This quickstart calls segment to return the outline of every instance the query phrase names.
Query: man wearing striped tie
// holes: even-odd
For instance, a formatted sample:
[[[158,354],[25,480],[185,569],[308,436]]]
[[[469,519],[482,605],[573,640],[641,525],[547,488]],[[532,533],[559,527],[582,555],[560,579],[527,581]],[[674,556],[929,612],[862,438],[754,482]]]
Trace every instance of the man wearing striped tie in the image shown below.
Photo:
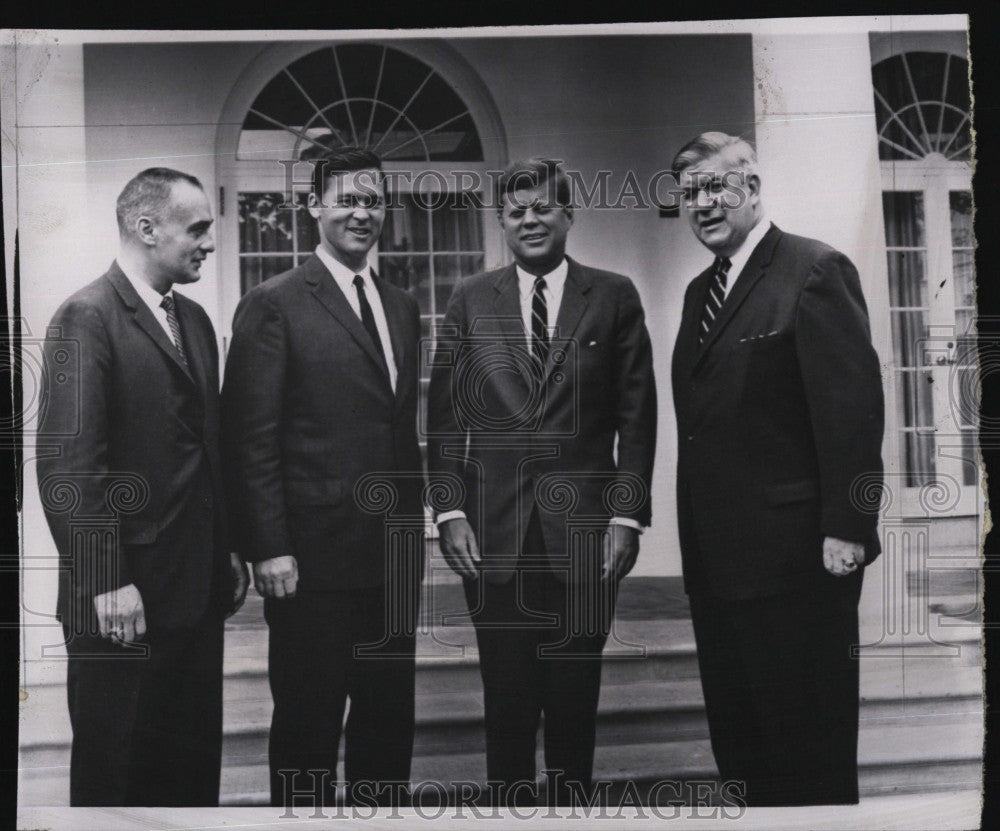
[[[68,655],[67,692],[73,735],[70,775],[70,805],[217,806],[221,766],[223,620],[242,604],[250,578],[243,563],[229,548],[219,445],[219,368],[215,333],[205,310],[173,287],[198,282],[206,256],[214,251],[213,218],[207,196],[197,178],[169,168],[150,168],[130,180],[116,201],[120,252],[108,271],[63,302],[49,326],[37,453],[41,499],[62,562],[57,609],[65,635]]]
[[[590,791],[603,649],[612,622],[617,584],[635,565],[641,531],[651,520],[649,493],[656,437],[656,398],[651,348],[639,294],[629,277],[585,266],[566,256],[566,240],[574,219],[568,178],[557,161],[535,158],[511,164],[498,181],[499,222],[515,262],[504,268],[462,279],[451,296],[434,363],[428,404],[429,470],[460,476],[465,488],[462,509],[437,515],[444,557],[462,578],[477,637],[485,703],[487,773],[494,802],[523,805],[536,797],[535,741],[540,718],[544,714],[548,802],[563,804]]]
[[[679,151],[672,166],[684,191],[687,217],[696,236],[716,258],[688,287],[673,359],[673,389],[679,435],[677,497],[684,579],[690,601],[713,750],[722,779],[744,782],[749,806],[857,803],[858,667],[850,648],[858,642],[858,602],[864,570],[880,552],[876,526],[882,468],[883,398],[879,362],[871,342],[866,306],[856,269],[845,256],[821,242],[785,233],[765,219],[755,152],[745,140],[712,131],[698,136]]]

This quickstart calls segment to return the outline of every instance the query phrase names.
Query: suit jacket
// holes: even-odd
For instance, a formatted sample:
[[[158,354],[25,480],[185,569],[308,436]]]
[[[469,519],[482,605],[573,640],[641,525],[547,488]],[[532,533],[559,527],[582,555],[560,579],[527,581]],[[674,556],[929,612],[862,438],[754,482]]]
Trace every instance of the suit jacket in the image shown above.
[[[297,559],[300,592],[375,586],[386,581],[386,511],[376,513],[356,488],[367,473],[380,473],[391,482],[395,503],[386,507],[396,519],[406,516],[422,531],[422,461],[416,435],[419,310],[413,297],[376,277],[375,282],[386,314],[398,375],[395,393],[368,333],[321,260],[313,254],[303,265],[270,279],[244,296],[236,310],[223,390],[226,460],[233,505],[234,527],[241,537],[241,551],[250,562],[290,555]]]
[[[541,379],[533,369],[520,309],[517,272],[514,265],[461,280],[449,303],[434,362],[428,404],[428,464],[430,471],[460,476],[464,489],[461,505],[476,533],[488,581],[509,581],[533,510],[537,511],[547,555],[557,574],[565,577],[572,566],[580,576],[587,573],[577,546],[569,544],[569,535],[576,522],[602,529],[612,515],[629,517],[647,526],[651,522],[650,491],[657,425],[656,398],[650,341],[639,296],[630,278],[582,265],[570,259],[557,325]]]
[[[871,344],[868,316],[857,271],[845,256],[821,242],[784,233],[772,225],[748,260],[701,346],[698,341],[699,324],[712,274],[708,268],[687,289],[671,372],[679,435],[677,491],[679,528],[685,581],[689,591],[705,591],[724,597],[753,597],[835,581],[822,566],[822,541],[825,535],[865,543],[869,563],[879,551],[876,527],[882,472],[883,396],[878,358]]]
[[[194,624],[212,601],[228,609],[232,602],[219,441],[218,355],[212,324],[201,306],[175,292],[176,311],[187,358],[186,367],[169,337],[115,262],[108,272],[67,299],[53,316],[45,346],[45,380],[42,386],[38,470],[42,503],[64,567],[60,574],[58,608],[61,617],[74,612],[90,615],[93,596],[132,583],[139,589],[149,625],[175,629]],[[118,529],[116,535],[100,530],[110,524]]]

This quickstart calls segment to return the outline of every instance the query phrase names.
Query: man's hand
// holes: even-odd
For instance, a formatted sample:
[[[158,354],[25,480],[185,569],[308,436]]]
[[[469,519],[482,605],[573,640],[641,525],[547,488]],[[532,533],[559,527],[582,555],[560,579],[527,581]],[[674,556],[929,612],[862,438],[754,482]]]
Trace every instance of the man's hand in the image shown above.
[[[630,572],[635,564],[639,550],[639,532],[633,528],[619,523],[610,523],[604,537],[604,548],[601,578],[606,579],[612,577],[616,580],[620,580]]]
[[[253,570],[255,587],[260,595],[265,598],[290,598],[295,596],[298,581],[297,564],[295,557],[288,555],[255,562]]]
[[[228,617],[236,613],[243,606],[250,583],[250,574],[248,566],[244,563],[239,555],[234,552],[230,552],[230,564],[234,579],[233,600],[233,604],[231,609],[227,616]]]
[[[439,537],[440,547],[449,566],[460,576],[470,579],[478,579],[478,573],[477,565],[480,561],[480,555],[474,532],[466,518],[455,518],[440,524],[439,529]]]
[[[93,600],[97,614],[101,636],[123,643],[131,643],[146,634],[146,626],[143,602],[138,588],[132,583],[118,589],[95,596]]]
[[[865,560],[864,544],[847,541],[831,537],[825,537],[823,545],[823,560],[826,570],[836,576],[843,576],[853,573]]]

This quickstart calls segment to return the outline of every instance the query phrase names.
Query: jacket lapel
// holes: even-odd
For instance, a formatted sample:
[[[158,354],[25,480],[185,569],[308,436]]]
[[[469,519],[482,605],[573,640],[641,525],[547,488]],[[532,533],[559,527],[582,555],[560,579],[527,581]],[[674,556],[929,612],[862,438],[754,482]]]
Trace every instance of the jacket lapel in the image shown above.
[[[315,297],[334,318],[341,324],[369,357],[388,386],[388,377],[376,348],[358,316],[351,307],[343,293],[334,283],[333,277],[319,258],[314,253],[301,267],[304,278],[309,285]]]
[[[572,339],[583,315],[589,304],[586,295],[589,291],[592,283],[591,277],[587,270],[571,259],[567,258],[568,268],[561,302],[557,314],[555,336],[564,343]],[[545,374],[546,380],[554,367],[551,348],[547,357]]]
[[[525,383],[530,387],[537,384],[537,378],[533,377],[531,367],[532,359],[527,346],[527,335],[524,328],[520,305],[519,286],[515,265],[510,265],[499,274],[494,282],[494,312],[497,319],[496,324],[502,328],[508,349],[512,351],[515,363]]]
[[[373,281],[378,291],[386,319],[397,375],[395,395],[398,399],[407,386],[406,380],[403,378],[404,368],[408,366],[408,356],[406,352],[406,341],[402,338],[403,328],[405,324],[405,310],[399,297],[393,292],[388,289],[388,284],[373,272]]]
[[[190,370],[182,360],[176,348],[145,302],[141,299],[129,280],[115,261],[106,275],[124,303],[131,311],[136,324],[147,334],[156,345],[193,385],[195,381]]]
[[[189,371],[195,382],[204,401],[210,392],[208,382],[208,363],[209,357],[206,353],[205,344],[200,334],[194,311],[193,302],[175,291],[176,309],[181,330],[183,335],[185,351]]]
[[[780,231],[773,223],[751,255],[730,293],[723,303],[715,320],[698,350],[695,361],[696,366],[703,359],[706,353],[724,330],[742,304],[765,273],[781,235]],[[699,307],[698,314],[702,312]]]

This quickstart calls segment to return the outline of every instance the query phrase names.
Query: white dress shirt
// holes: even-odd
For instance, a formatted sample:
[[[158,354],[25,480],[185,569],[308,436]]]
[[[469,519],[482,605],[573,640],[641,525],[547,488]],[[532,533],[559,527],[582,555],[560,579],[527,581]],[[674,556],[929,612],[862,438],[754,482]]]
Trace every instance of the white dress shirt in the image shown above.
[[[558,313],[562,301],[568,270],[568,261],[564,258],[556,268],[543,276],[546,284],[542,291],[546,299],[547,327],[551,339],[555,330]],[[530,352],[532,329],[532,306],[536,276],[529,273],[517,265],[516,269],[518,284],[521,313],[526,335],[526,343]],[[610,522],[627,526],[641,533],[645,530],[640,523],[630,518],[612,517]],[[437,525],[452,519],[465,518],[466,514],[460,510],[441,512],[436,518]]]
[[[117,261],[120,268],[133,287],[140,298],[153,314],[154,318],[159,322],[171,343],[174,343],[173,335],[170,328],[166,311],[160,304],[165,296],[173,296],[172,288],[163,296],[144,280],[129,273],[119,257]]]
[[[371,307],[376,327],[384,352],[389,374],[391,388],[395,391],[398,375],[387,321],[379,293],[373,281],[371,265],[366,264],[360,272],[354,272],[338,261],[320,245],[316,249],[316,254],[331,274],[335,283],[342,292],[356,315],[361,319],[361,310],[356,288],[354,284],[354,278],[357,273],[362,277],[366,299]]]
[[[556,324],[559,309],[562,299],[568,268],[568,264],[565,257],[556,268],[543,276],[546,283],[543,293],[547,306],[547,329],[551,340]],[[532,322],[532,308],[536,276],[525,271],[518,265],[516,271],[518,279],[521,314],[525,329],[527,347],[531,350]]]
[[[757,223],[751,230],[737,252],[730,257],[731,266],[728,273],[728,278],[724,293],[724,300],[731,292],[733,287],[741,275],[750,257],[769,229],[771,224],[762,213]]]

